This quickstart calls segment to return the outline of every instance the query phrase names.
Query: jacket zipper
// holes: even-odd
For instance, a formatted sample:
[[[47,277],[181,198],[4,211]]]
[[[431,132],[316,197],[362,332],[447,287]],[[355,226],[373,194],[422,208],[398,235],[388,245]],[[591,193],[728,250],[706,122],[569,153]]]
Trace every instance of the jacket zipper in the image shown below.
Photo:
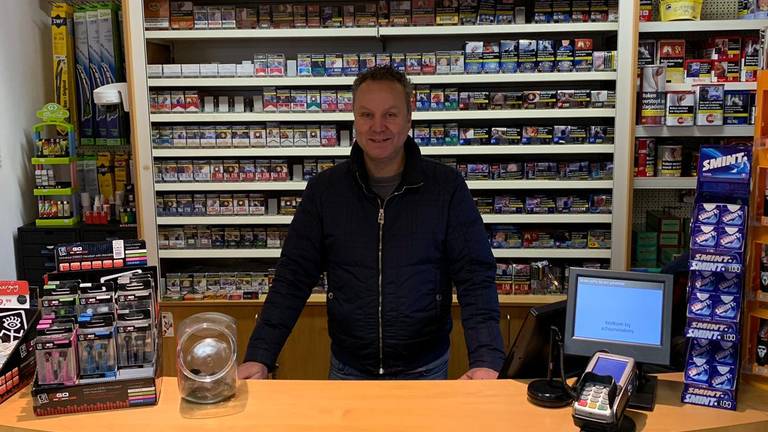
[[[394,193],[389,196],[382,202],[380,198],[378,198],[379,206],[378,218],[379,230],[378,253],[378,280],[379,290],[378,307],[379,353],[379,375],[384,375],[383,360],[383,321],[382,317],[383,299],[383,237],[384,215],[384,211],[386,204],[390,198],[403,193],[407,188],[418,187],[424,183],[420,183],[416,185],[405,186],[399,191]]]

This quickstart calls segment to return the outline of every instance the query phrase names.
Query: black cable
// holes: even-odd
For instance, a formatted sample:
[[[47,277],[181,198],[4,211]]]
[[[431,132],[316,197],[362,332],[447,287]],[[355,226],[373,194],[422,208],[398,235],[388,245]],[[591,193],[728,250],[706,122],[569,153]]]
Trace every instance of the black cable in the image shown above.
[[[558,329],[553,325],[552,330],[555,334],[555,336],[559,353],[559,357],[560,363],[559,367],[560,377],[562,385],[565,390],[571,397],[574,401],[578,400],[578,395],[571,386],[568,385],[565,378],[564,365],[564,351],[563,346],[562,337]]]

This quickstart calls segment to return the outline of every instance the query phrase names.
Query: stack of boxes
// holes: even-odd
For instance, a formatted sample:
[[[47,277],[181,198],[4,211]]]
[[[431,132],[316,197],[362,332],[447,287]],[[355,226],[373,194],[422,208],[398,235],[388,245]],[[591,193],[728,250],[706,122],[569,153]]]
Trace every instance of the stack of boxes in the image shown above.
[[[646,216],[646,224],[645,231],[633,230],[633,258],[636,267],[654,268],[658,265],[665,266],[679,257],[683,252],[686,243],[686,239],[690,237],[687,219],[656,211],[647,211]]]

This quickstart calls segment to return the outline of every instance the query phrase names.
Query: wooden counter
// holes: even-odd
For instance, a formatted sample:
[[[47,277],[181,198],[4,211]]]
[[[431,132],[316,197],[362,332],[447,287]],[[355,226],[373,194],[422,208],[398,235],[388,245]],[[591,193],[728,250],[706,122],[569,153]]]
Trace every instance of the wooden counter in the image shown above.
[[[575,431],[569,408],[553,410],[535,407],[526,401],[526,387],[524,382],[508,380],[487,381],[381,382],[298,381],[278,380],[241,382],[238,394],[233,400],[214,406],[195,405],[180,401],[175,378],[164,377],[159,406],[51,417],[35,417],[32,412],[32,402],[28,387],[0,406],[0,430],[24,431],[29,430],[95,432],[191,431],[208,430],[220,432],[289,431],[337,432],[348,431],[440,431],[480,432],[493,431]],[[639,431],[689,431],[693,430],[768,431],[768,393],[745,384],[740,392],[739,411],[735,412],[684,405],[679,402],[682,385],[679,373],[660,376],[657,407],[653,413],[631,412]]]

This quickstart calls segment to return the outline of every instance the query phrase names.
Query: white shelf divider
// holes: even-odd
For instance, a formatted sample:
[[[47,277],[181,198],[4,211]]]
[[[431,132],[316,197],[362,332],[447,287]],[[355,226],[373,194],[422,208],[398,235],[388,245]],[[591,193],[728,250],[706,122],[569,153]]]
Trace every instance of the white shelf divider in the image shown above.
[[[157,217],[157,224],[160,225],[287,225],[291,223],[293,218],[292,216],[251,216],[240,215],[236,216],[163,216]]]
[[[492,84],[526,82],[570,82],[593,81],[612,81],[616,79],[616,72],[575,72],[573,73],[529,73],[507,74],[468,74],[446,75],[413,75],[408,77],[415,84],[463,84],[467,83],[478,84],[488,83]],[[355,77],[255,77],[223,78],[156,78],[147,80],[150,88],[165,87],[251,87],[274,86],[352,86]]]
[[[436,120],[474,120],[497,119],[503,120],[512,119],[545,119],[606,118],[615,116],[616,109],[597,108],[599,109],[561,109],[509,110],[455,111],[440,111],[414,112],[411,118],[415,121]],[[257,122],[276,121],[293,122],[302,121],[306,122],[329,121],[353,121],[353,114],[345,112],[327,113],[320,112],[316,113],[187,113],[181,114],[163,113],[151,114],[150,121],[154,123],[222,122]]]
[[[271,147],[267,148],[159,148],[153,149],[153,157],[158,158],[223,157],[256,157],[339,156],[348,156],[350,152],[350,147]],[[422,155],[485,155],[546,154],[554,152],[561,154],[611,154],[614,150],[614,145],[605,145],[595,144],[593,145],[510,145],[498,146],[494,145],[474,146],[431,146],[419,147]]]
[[[611,259],[611,249],[544,249],[521,248],[517,249],[493,249],[493,253],[496,258],[561,258],[584,259],[599,259],[597,258],[607,259]]]
[[[165,249],[158,251],[161,259],[189,259],[193,258],[204,259],[225,259],[248,258],[280,258],[281,249],[228,249]],[[496,258],[562,258],[585,259],[609,259],[611,255],[611,249],[544,249],[521,248],[517,249],[493,249],[493,253]]]
[[[289,181],[285,182],[215,182],[205,183],[201,182],[177,183],[156,183],[155,190],[159,192],[174,191],[296,191],[303,190],[306,186],[307,182],[303,181]]]
[[[746,125],[744,126],[700,126],[678,127],[656,126],[658,127],[648,126],[637,126],[635,132],[635,137],[749,137],[754,135],[754,125]]]
[[[378,34],[376,27],[359,28],[322,28],[300,29],[231,29],[209,30],[163,30],[145,31],[144,35],[146,40],[195,40],[228,39],[303,38],[376,38]]]
[[[724,90],[756,90],[757,86],[757,82],[725,82],[716,84],[724,84]],[[665,91],[688,91],[693,89],[696,84],[688,83],[665,83]],[[703,84],[713,84],[711,83],[700,83]]]
[[[618,23],[614,22],[604,23],[571,23],[549,24],[518,24],[502,25],[444,26],[404,27],[379,27],[379,33],[381,37],[431,36],[456,35],[508,34],[531,33],[529,34],[552,33],[597,32],[614,32],[618,30]]]
[[[233,249],[225,248],[223,249],[164,249],[159,251],[159,257],[162,259],[172,259],[209,258],[225,259],[248,258],[280,258],[281,249]]]
[[[635,176],[633,185],[635,189],[696,189],[697,179],[696,177],[648,177],[644,178]]]
[[[158,216],[157,225],[288,225],[292,222],[293,216],[249,216],[242,215],[238,216]],[[497,214],[482,214],[483,223],[503,224],[530,223],[610,223],[612,219],[610,214],[547,214],[543,215],[527,214],[515,214],[511,215]]]
[[[764,27],[768,26],[768,20],[764,19],[754,20],[748,20],[714,20],[692,21],[654,22],[643,22],[639,23],[639,29],[640,33],[651,33],[655,32],[660,33],[705,32],[720,31],[740,31],[759,30]]]
[[[302,181],[289,181],[287,182],[192,182],[157,183],[154,189],[158,192],[214,191],[290,191],[303,190],[308,182]],[[469,189],[484,190],[515,189],[545,189],[549,190],[556,189],[612,189],[613,180],[479,180],[471,180],[467,182]]]
[[[523,189],[545,189],[549,190],[556,189],[609,189],[613,187],[613,180],[584,180],[580,181],[574,180],[570,181],[554,180],[491,180],[487,181],[483,180],[470,180],[466,182],[469,188],[474,190]]]

